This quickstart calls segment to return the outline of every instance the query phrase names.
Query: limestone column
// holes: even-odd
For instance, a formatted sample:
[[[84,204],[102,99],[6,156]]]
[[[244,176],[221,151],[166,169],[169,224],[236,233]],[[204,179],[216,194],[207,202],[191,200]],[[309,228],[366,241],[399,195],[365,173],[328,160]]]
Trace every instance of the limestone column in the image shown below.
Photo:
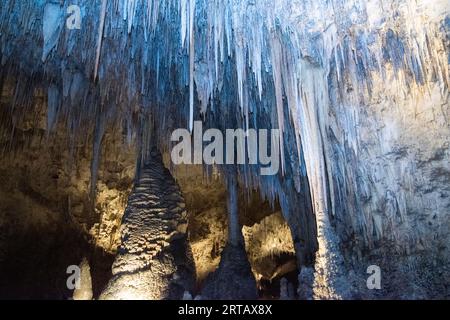
[[[249,300],[258,298],[256,282],[255,278],[252,272],[245,248],[244,239],[242,233],[242,228],[239,222],[238,199],[238,184],[236,175],[232,175],[227,178],[228,200],[228,217],[229,229],[228,242],[221,255],[221,261],[217,270],[206,279],[202,294],[202,299],[225,300]]]
[[[244,240],[242,233],[242,229],[239,222],[238,203],[238,184],[235,175],[228,178],[227,184],[228,196],[227,202],[228,218],[229,223],[228,224],[229,233],[228,238],[229,244],[235,246],[243,246]]]
[[[112,269],[113,277],[102,294],[100,299],[134,299],[141,300],[182,299],[185,291],[192,291],[195,281],[195,269],[190,248],[187,239],[187,215],[185,209],[185,203],[180,190],[170,173],[163,165],[161,155],[156,152],[152,152],[150,159],[146,162],[132,193],[129,198],[128,204],[123,219],[121,230],[121,243]]]

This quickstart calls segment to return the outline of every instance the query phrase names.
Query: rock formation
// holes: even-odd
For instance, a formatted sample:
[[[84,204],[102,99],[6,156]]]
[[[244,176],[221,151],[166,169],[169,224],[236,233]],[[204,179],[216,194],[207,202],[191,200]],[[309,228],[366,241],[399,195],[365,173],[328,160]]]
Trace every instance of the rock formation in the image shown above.
[[[124,277],[131,279],[143,275],[143,282],[161,283],[153,292],[135,285],[144,298],[181,298],[188,288],[177,279],[177,256],[171,248],[179,243],[182,262],[186,258],[184,240],[177,240],[177,224],[184,219],[175,207],[182,196],[165,194],[164,186],[176,188],[173,179],[178,180],[184,194],[194,199],[185,206],[195,214],[189,223],[204,228],[193,232],[192,246],[196,262],[206,255],[207,267],[197,267],[203,280],[225,256],[244,261],[245,269],[261,275],[252,264],[271,265],[278,258],[248,257],[241,243],[238,251],[224,250],[226,238],[235,241],[236,216],[230,216],[230,235],[225,228],[219,237],[216,231],[228,219],[223,185],[232,178],[239,185],[238,196],[250,204],[250,194],[258,194],[260,203],[268,202],[272,212],[260,216],[254,207],[247,218],[239,205],[239,224],[252,228],[279,210],[291,233],[277,248],[284,254],[294,251],[299,274],[299,296],[310,299],[449,298],[450,278],[450,139],[449,112],[450,12],[447,0],[239,0],[135,0],[99,1],[78,0],[80,28],[68,27],[67,14],[71,1],[41,0],[35,1],[3,0],[0,9],[0,156],[0,199],[0,262],[8,272],[20,264],[30,277],[0,278],[0,286],[7,286],[11,295],[41,295],[40,285],[31,284],[35,267],[24,252],[32,252],[55,268],[54,275],[87,256],[90,260],[95,298],[109,279],[109,260],[115,259],[112,280],[102,296],[116,297]],[[205,129],[280,129],[280,171],[275,176],[260,176],[261,165],[236,165],[233,171],[223,164],[183,170],[165,162],[172,174],[162,170],[162,161],[149,158],[153,146],[166,158],[173,144],[169,137],[175,129],[183,128],[192,131],[195,121],[202,121]],[[377,265],[383,270],[382,290],[367,289],[367,267]],[[71,297],[71,292],[48,285],[48,296],[60,298]],[[172,215],[171,222],[164,220],[157,212]],[[55,247],[66,254],[52,256]],[[46,284],[52,283],[50,273],[45,273]],[[135,178],[134,192],[127,202]],[[147,271],[153,266],[161,273]],[[208,226],[206,217],[215,217]],[[190,275],[181,280],[190,283]]]
[[[79,266],[81,272],[80,273],[80,287],[75,289],[73,295],[73,300],[92,300],[93,297],[92,284],[91,269],[90,271],[89,261],[85,258],[84,258]]]
[[[202,299],[221,300],[254,300],[258,298],[255,278],[250,265],[245,248],[244,239],[239,221],[238,196],[238,187],[236,177],[232,176],[227,180],[228,198],[228,221],[229,228],[228,241],[224,249],[221,254],[221,260],[218,268],[206,279],[202,295]]]
[[[101,296],[101,299],[137,299],[142,300],[181,299],[186,291],[192,291],[195,277],[191,251],[187,239],[187,215],[184,200],[178,187],[169,172],[163,166],[161,155],[153,150],[150,158],[145,163],[138,180],[128,201],[128,205],[123,218],[121,229],[121,242],[116,259],[112,267],[113,277]]]

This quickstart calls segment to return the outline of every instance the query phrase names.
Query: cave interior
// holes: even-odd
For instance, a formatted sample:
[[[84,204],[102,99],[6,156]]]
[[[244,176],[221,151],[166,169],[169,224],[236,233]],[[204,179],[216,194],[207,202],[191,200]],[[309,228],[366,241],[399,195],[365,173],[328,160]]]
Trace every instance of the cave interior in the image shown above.
[[[388,7],[380,0],[220,0],[117,0],[113,1],[65,0],[1,0],[0,19],[0,299],[112,300],[119,299],[228,300],[396,299],[450,298],[450,75],[450,8],[447,0],[394,0]],[[202,151],[231,129],[277,132],[279,136],[260,139],[256,150],[244,142],[214,149],[214,161],[204,164]],[[174,162],[175,132],[181,128],[192,141],[187,156],[193,163]],[[382,286],[373,291],[368,282],[369,265],[382,269]],[[279,164],[274,174],[263,174],[267,163],[248,161],[263,159],[262,148]],[[196,140],[196,130],[215,132],[214,139]]]

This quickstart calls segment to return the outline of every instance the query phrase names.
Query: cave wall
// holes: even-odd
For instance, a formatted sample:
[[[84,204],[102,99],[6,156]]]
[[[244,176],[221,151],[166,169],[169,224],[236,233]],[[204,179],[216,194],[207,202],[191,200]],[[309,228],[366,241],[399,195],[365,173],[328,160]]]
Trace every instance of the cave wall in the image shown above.
[[[69,299],[73,293],[66,287],[67,268],[72,265],[79,265],[83,258],[88,258],[94,277],[94,292],[97,297],[110,277],[112,259],[120,242],[120,225],[127,199],[134,181],[136,162],[136,151],[125,143],[121,132],[110,131],[105,134],[101,160],[99,166],[95,198],[91,198],[92,132],[70,147],[70,138],[65,127],[60,125],[55,134],[50,135],[47,120],[47,96],[37,89],[34,93],[31,111],[19,120],[12,119],[10,111],[15,90],[7,83],[1,95],[1,105],[2,127],[0,173],[0,225],[2,238],[0,242],[1,298],[38,299]]]
[[[363,105],[351,104],[340,107],[331,106],[330,123],[325,129],[329,143],[326,149],[329,175],[332,213],[330,219],[341,240],[346,260],[351,267],[362,262],[366,267],[373,264],[381,267],[385,275],[386,291],[396,292],[393,297],[406,297],[423,298],[436,295],[443,297],[448,295],[448,278],[450,209],[449,188],[449,103],[448,94],[438,83],[431,83],[425,90],[415,85],[399,94],[404,75],[388,70],[386,79],[392,86],[382,89],[381,78],[374,77],[374,88],[368,103]],[[355,126],[348,127],[348,117],[354,118]]]
[[[323,69],[308,68],[303,72],[304,80],[315,79],[315,91],[323,93],[320,104],[324,107],[315,115],[315,122],[309,125],[320,133],[311,155],[322,164],[309,171],[317,212],[327,212],[326,216],[319,217],[319,251],[316,260],[316,297],[342,296],[407,298],[448,297],[448,276],[449,196],[448,165],[449,153],[448,30],[448,8],[436,2],[434,7],[419,3],[415,5],[403,3],[393,4],[391,8],[375,9],[362,17],[352,29],[356,39],[352,51],[354,63],[348,64],[348,54],[335,47],[333,54],[341,55]],[[360,29],[375,25],[377,32],[386,31],[380,53],[386,62],[383,70],[371,70],[372,59],[365,61],[363,56],[374,54],[377,42]],[[364,281],[366,268],[371,265],[381,266],[386,287],[379,292],[366,290]],[[335,292],[321,285],[326,278],[335,283]],[[385,14],[391,10],[399,14],[398,19],[391,19]],[[428,53],[420,49],[420,41],[426,41]],[[411,15],[422,24],[411,24]],[[426,29],[430,36],[418,35]],[[349,270],[350,274],[340,274],[339,270]],[[410,48],[411,42],[415,42],[419,46]],[[329,252],[339,252],[335,257]],[[326,271],[317,274],[317,269]]]

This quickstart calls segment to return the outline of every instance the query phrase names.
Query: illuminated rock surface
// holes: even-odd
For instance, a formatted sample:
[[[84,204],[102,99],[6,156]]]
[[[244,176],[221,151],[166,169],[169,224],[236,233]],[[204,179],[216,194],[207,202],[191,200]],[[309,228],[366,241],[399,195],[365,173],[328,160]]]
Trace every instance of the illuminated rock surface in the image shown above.
[[[113,277],[105,290],[102,294],[101,299],[181,299],[186,291],[192,291],[194,282],[194,268],[191,250],[187,242],[187,215],[185,208],[184,200],[178,187],[168,171],[164,167],[160,155],[155,152],[144,167],[128,201],[121,227],[121,235],[122,241],[112,268]]]
[[[73,296],[73,300],[92,300],[93,296],[92,285],[92,280],[90,268],[88,260],[84,258],[79,266],[80,270],[79,288],[75,288]]]

